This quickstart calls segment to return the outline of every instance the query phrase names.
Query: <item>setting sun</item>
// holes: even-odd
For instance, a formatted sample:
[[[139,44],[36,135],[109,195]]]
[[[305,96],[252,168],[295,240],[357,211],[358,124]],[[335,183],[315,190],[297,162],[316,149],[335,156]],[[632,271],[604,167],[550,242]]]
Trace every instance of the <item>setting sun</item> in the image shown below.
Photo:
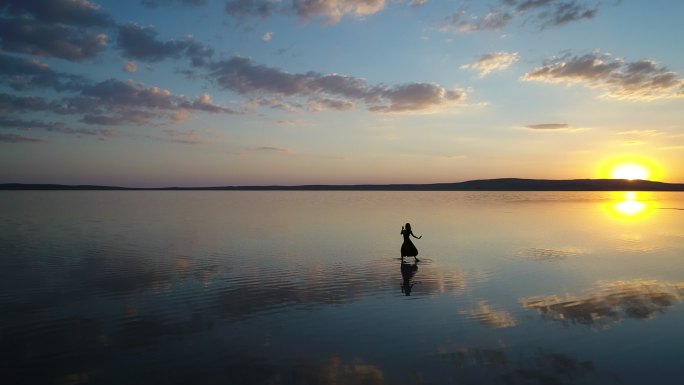
[[[647,180],[649,176],[649,172],[647,168],[638,164],[622,164],[615,167],[611,172],[611,178],[616,179],[641,180]]]
[[[664,170],[660,162],[644,154],[615,154],[602,159],[597,165],[595,174],[598,178],[613,179],[640,180],[661,181],[665,174]]]

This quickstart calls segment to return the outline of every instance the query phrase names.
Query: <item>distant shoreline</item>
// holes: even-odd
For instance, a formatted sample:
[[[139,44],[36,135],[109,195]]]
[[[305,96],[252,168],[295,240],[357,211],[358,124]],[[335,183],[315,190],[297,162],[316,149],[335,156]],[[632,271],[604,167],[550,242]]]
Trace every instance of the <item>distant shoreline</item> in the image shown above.
[[[644,180],[598,179],[549,180],[541,179],[501,178],[499,179],[488,179],[449,183],[417,184],[368,184],[346,185],[309,185],[287,186],[278,185],[262,186],[224,186],[202,187],[169,187],[147,188],[110,186],[88,185],[38,184],[30,184],[12,183],[0,184],[0,190],[61,191],[684,191],[684,183],[668,183]]]

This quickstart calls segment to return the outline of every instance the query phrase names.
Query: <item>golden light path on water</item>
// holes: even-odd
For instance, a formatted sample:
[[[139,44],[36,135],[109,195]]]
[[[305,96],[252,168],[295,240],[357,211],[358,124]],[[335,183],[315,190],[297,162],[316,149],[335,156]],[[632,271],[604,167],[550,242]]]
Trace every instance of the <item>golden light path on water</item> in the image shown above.
[[[611,217],[618,220],[638,220],[643,219],[650,215],[654,209],[653,203],[644,199],[638,192],[630,191],[625,192],[615,192],[612,197],[612,202],[606,205],[606,210]]]

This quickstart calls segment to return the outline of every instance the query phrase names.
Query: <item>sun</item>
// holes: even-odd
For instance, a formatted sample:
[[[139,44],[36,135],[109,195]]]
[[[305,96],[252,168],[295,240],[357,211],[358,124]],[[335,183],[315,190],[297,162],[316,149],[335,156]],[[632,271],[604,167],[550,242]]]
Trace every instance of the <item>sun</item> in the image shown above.
[[[652,158],[641,154],[614,154],[606,157],[597,164],[596,171],[596,177],[603,179],[649,180],[652,181],[661,181],[665,174],[664,169],[660,163]]]
[[[616,179],[639,180],[647,180],[649,176],[649,170],[645,167],[639,164],[631,163],[627,163],[625,164],[620,164],[614,167],[611,171],[611,178]]]

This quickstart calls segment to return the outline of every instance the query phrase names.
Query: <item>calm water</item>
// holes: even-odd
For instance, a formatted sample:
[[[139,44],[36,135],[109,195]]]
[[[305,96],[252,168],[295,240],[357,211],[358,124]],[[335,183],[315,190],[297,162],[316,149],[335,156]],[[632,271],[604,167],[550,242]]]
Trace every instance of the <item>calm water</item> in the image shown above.
[[[684,369],[684,193],[455,192],[0,192],[0,383],[11,384],[393,384],[682,384]],[[413,225],[420,262],[402,265],[399,253],[402,240],[400,229],[406,221]]]

